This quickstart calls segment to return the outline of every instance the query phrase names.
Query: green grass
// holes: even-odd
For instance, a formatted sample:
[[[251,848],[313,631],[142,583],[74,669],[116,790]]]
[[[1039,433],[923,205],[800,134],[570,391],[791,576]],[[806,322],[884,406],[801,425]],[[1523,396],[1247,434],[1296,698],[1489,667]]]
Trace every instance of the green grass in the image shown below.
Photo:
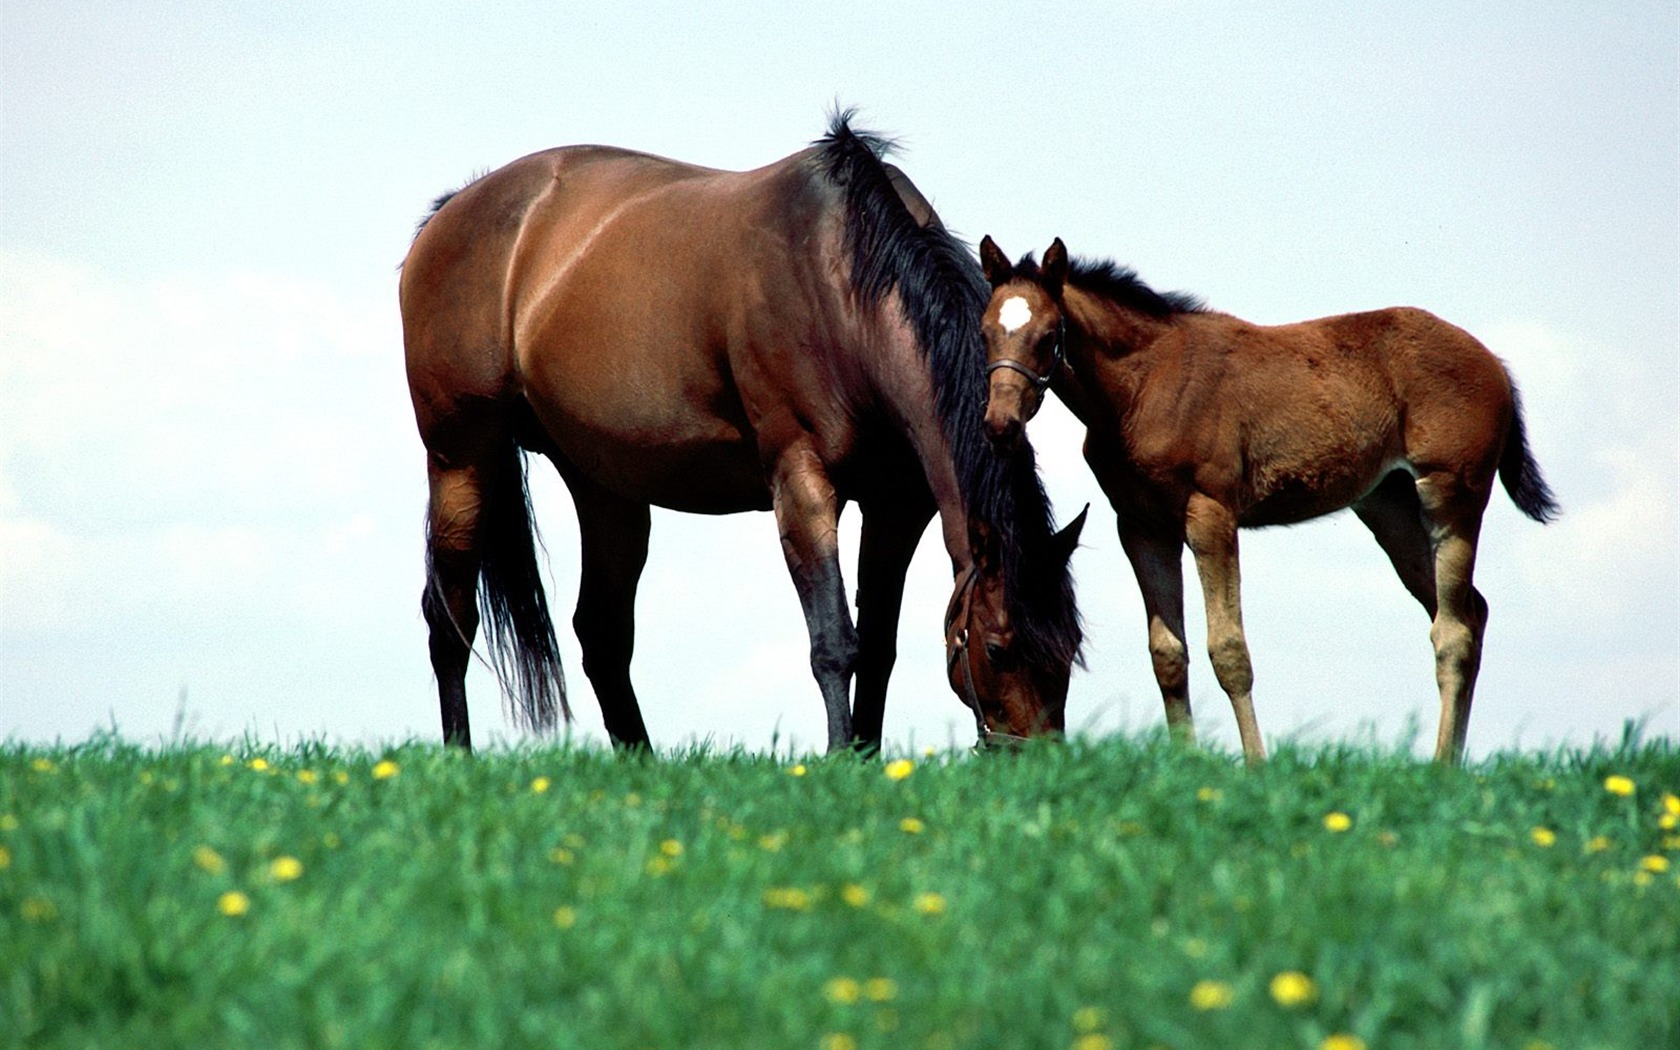
[[[1359,748],[1288,748],[1252,773],[1231,757],[1130,739],[1035,748],[1016,756],[918,755],[911,775],[895,780],[884,762],[803,758],[697,753],[650,761],[567,747],[461,756],[418,744],[382,752],[182,746],[155,750],[103,739],[78,748],[0,748],[0,1046],[478,1047],[483,1046],[859,1048],[1022,1047],[1311,1047],[1346,1033],[1372,1049],[1680,1046],[1680,842],[1663,795],[1680,791],[1680,747],[1631,739],[1618,748],[1504,756],[1458,771]],[[1285,971],[1311,980],[1309,1000],[1281,1006],[1270,986]],[[1630,778],[1631,795],[1606,790],[1609,776]]]

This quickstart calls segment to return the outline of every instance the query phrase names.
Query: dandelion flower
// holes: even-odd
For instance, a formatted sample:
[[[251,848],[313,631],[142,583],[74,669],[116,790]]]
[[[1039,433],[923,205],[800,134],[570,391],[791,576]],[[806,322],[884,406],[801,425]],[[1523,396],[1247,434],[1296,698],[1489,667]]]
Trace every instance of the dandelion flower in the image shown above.
[[[547,792],[551,785],[551,781],[549,777],[545,776],[538,776],[531,781],[530,788],[532,793],[539,794]]]
[[[377,763],[371,771],[373,778],[381,780],[395,777],[401,771],[397,763],[389,759],[384,759]]]
[[[673,867],[672,861],[664,856],[655,856],[647,860],[645,867],[647,874],[657,877],[669,873]]]
[[[1584,844],[1583,851],[1587,853],[1595,853],[1604,851],[1610,848],[1612,844],[1610,839],[1606,836],[1602,835],[1598,835],[1593,837]]]
[[[1192,988],[1189,995],[1189,1003],[1198,1010],[1214,1010],[1227,1008],[1233,1000],[1233,992],[1229,983],[1213,980],[1203,980],[1196,983]]]
[[[1285,971],[1274,976],[1269,985],[1269,991],[1272,997],[1278,1004],[1287,1008],[1301,1005],[1311,1002],[1316,996],[1316,986],[1310,977],[1298,971]]]
[[[1330,831],[1336,833],[1344,832],[1350,829],[1353,823],[1352,819],[1348,814],[1338,811],[1332,811],[1323,818],[1324,827]]]
[[[907,817],[900,821],[899,827],[903,832],[911,834],[921,834],[925,829],[925,825],[920,819],[913,817]]]
[[[1076,1010],[1072,1017],[1072,1024],[1076,1031],[1083,1032],[1092,1032],[1104,1026],[1107,1020],[1106,1011],[1099,1007],[1087,1006]]]
[[[897,985],[892,979],[884,977],[875,977],[865,981],[863,985],[864,996],[872,1002],[885,1002],[894,999],[897,994]]]
[[[1680,796],[1670,792],[1666,792],[1662,798],[1662,803],[1665,814],[1672,816],[1680,817]]]
[[[58,913],[56,906],[52,900],[39,896],[34,896],[23,901],[20,907],[20,912],[25,921],[36,922],[48,921],[56,917]]]
[[[553,914],[553,922],[559,929],[566,930],[573,928],[577,920],[577,914],[575,908],[568,906],[562,906],[557,908]]]
[[[275,859],[270,866],[270,874],[275,880],[283,882],[295,880],[303,874],[303,866],[297,858],[290,856],[282,856]]]
[[[1196,796],[1199,801],[1209,803],[1221,801],[1223,796],[1222,790],[1207,786],[1203,786],[1198,789]]]
[[[1113,1044],[1110,1038],[1102,1033],[1089,1032],[1078,1036],[1072,1045],[1074,1050],[1112,1050]]]
[[[50,773],[54,771],[56,767],[52,761],[44,757],[38,757],[31,762],[31,767],[35,772],[42,773]]]
[[[1557,835],[1550,828],[1536,826],[1530,831],[1530,838],[1534,844],[1544,848],[1553,846],[1556,842]]]
[[[804,911],[810,907],[810,896],[805,890],[795,887],[774,887],[764,892],[764,903],[768,908],[781,910]]]
[[[238,891],[229,891],[222,894],[218,899],[217,906],[222,915],[233,917],[242,916],[248,912],[250,905],[250,898],[245,894]]]
[[[318,782],[319,776],[316,771],[309,769],[304,769],[297,772],[296,777],[300,782],[308,785],[312,785]]]
[[[1320,1045],[1320,1050],[1366,1050],[1367,1044],[1357,1036],[1345,1033],[1335,1033],[1325,1038]]]
[[[236,760],[232,754],[223,754],[219,760],[219,765],[224,767],[234,765]]]
[[[864,907],[870,901],[870,892],[864,887],[857,884],[847,884],[842,887],[840,894],[842,901],[851,907],[858,908]]]
[[[829,1001],[839,1004],[846,1005],[856,1003],[861,996],[861,987],[858,981],[850,977],[840,976],[831,979],[825,983],[823,991],[825,996]]]
[[[934,916],[943,914],[947,908],[947,901],[941,894],[934,892],[925,892],[917,895],[911,904],[915,910],[923,915]]]
[[[788,774],[795,777],[801,777],[805,776],[808,770],[804,764],[795,764],[787,770]]]
[[[1623,775],[1609,775],[1603,782],[1604,789],[1611,794],[1625,797],[1633,794],[1636,786],[1633,780]]]
[[[548,855],[548,859],[553,863],[564,866],[572,864],[575,859],[575,856],[572,851],[561,847],[556,847],[549,850]]]
[[[769,852],[779,851],[785,844],[788,837],[786,831],[779,831],[774,833],[761,836],[758,841],[760,848]]]
[[[349,783],[350,777],[348,772],[344,770],[336,770],[333,775],[335,782],[341,785],[345,785]]]
[[[270,764],[265,758],[259,757],[255,757],[248,761],[247,767],[253,771],[260,772],[266,771],[270,768]]]
[[[194,863],[203,870],[211,874],[220,874],[226,869],[225,861],[214,849],[206,845],[200,845],[194,850],[193,857]]]
[[[856,1050],[856,1040],[847,1033],[828,1033],[823,1036],[819,1044],[820,1050]]]
[[[884,769],[884,773],[889,780],[900,781],[910,776],[915,767],[915,763],[908,759],[897,759],[887,764]]]
[[[1668,871],[1671,865],[1667,857],[1653,854],[1643,857],[1639,866],[1642,871],[1658,874]]]

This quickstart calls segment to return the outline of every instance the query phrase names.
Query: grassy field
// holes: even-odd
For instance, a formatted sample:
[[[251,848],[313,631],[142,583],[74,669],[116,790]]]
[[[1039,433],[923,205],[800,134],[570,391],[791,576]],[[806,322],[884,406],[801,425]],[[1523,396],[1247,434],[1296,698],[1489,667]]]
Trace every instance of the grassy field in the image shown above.
[[[379,752],[186,746],[147,750],[108,739],[77,748],[0,747],[0,1045],[102,1047],[730,1047],[927,1050],[967,1047],[1175,1048],[1549,1048],[1680,1047],[1680,748],[1666,740],[1555,754],[1512,754],[1453,771],[1366,749],[1286,749],[1254,773],[1228,755],[1184,751],[1152,739],[1078,743],[999,758],[950,752],[882,762],[704,753],[635,760],[577,747],[460,756],[417,744]]]

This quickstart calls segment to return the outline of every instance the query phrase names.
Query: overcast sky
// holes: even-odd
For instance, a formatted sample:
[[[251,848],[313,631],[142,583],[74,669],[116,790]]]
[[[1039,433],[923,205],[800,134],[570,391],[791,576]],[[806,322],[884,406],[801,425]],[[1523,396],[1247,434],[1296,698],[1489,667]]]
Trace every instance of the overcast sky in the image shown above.
[[[820,136],[834,101],[861,106],[863,123],[903,139],[899,163],[966,240],[990,233],[1013,255],[1064,239],[1075,254],[1116,257],[1159,288],[1195,291],[1215,307],[1266,324],[1402,303],[1424,307],[1474,333],[1508,362],[1523,391],[1532,448],[1565,509],[1557,524],[1537,526],[1495,491],[1477,571],[1493,612],[1469,737],[1471,754],[1619,736],[1625,719],[1680,736],[1680,184],[1680,21],[1671,3],[1322,5],[1197,3],[644,5],[6,1],[0,12],[0,739],[81,741],[101,725],[149,742],[180,728],[199,737],[358,742],[439,738],[438,713],[419,614],[425,469],[403,378],[395,273],[417,220],[435,195],[532,150],[601,141],[729,169],[762,166]],[[633,671],[654,740],[821,746],[824,711],[808,670],[804,628],[768,513],[703,519],[656,511]],[[1427,623],[1357,519],[1347,515],[1242,537],[1245,613],[1256,670],[1255,708],[1268,739],[1432,740],[1438,712]],[[1053,404],[1031,428],[1061,519],[1095,504],[1075,566],[1091,664],[1073,683],[1069,725],[1098,733],[1161,726],[1140,601],[1069,416]],[[943,682],[939,626],[951,579],[933,529],[913,564],[886,727],[893,748],[972,741],[972,722]],[[568,625],[577,585],[576,526],[563,485],[540,463],[532,480],[581,737],[605,739]],[[1194,711],[1204,737],[1235,747],[1234,720],[1204,656],[1199,599],[1189,603]],[[516,739],[489,675],[476,667],[468,682],[476,737]],[[855,552],[855,511],[841,538]]]

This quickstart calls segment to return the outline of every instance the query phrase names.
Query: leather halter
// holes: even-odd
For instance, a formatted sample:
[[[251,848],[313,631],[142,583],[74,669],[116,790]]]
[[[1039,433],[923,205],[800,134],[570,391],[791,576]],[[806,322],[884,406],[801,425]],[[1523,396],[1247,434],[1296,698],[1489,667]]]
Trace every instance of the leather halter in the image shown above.
[[[972,564],[965,572],[965,576],[951,599],[945,622],[946,643],[951,646],[947,667],[947,679],[960,660],[964,690],[962,699],[975,716],[978,739],[974,749],[980,751],[1018,745],[1026,742],[1028,738],[1015,734],[992,730],[986,722],[974,683],[967,651],[969,636],[966,621],[973,588],[978,580],[978,572]],[[952,629],[960,618],[965,622],[953,636]]]
[[[1018,372],[1027,378],[1034,391],[1042,395],[1065,360],[1064,353],[1066,338],[1066,318],[1064,314],[1059,316],[1055,347],[1046,371],[1041,375],[1022,362],[1009,358],[1002,358],[987,365],[985,371],[988,381],[992,373],[1000,369],[1008,369]]]

